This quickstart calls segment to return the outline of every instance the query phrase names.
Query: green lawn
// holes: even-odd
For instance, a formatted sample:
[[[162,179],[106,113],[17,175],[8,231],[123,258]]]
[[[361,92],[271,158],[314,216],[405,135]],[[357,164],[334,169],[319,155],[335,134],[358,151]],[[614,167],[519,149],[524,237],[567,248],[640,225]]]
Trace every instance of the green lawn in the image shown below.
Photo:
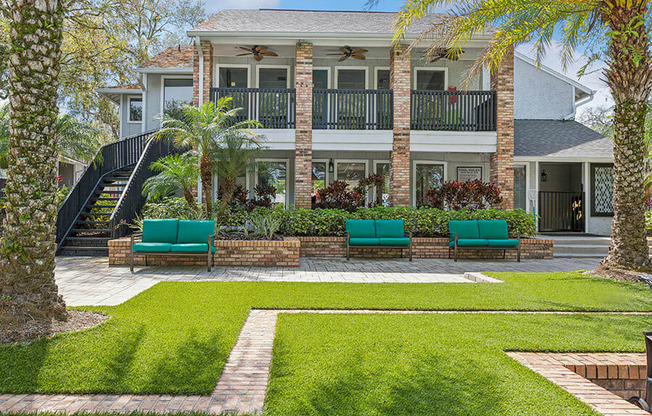
[[[493,274],[507,282],[502,284],[386,284],[201,282],[197,283],[161,283],[120,306],[82,308],[108,313],[113,318],[96,328],[79,333],[67,334],[21,346],[0,346],[0,393],[48,392],[71,393],[89,392],[207,394],[213,389],[250,308],[295,308],[464,310],[491,309],[514,310],[652,311],[652,293],[647,286],[586,277],[576,273],[556,274]],[[281,414],[317,392],[308,389],[316,383],[330,383],[334,378],[302,380],[305,362],[300,358],[289,361],[284,357],[302,353],[294,349],[305,348],[308,355],[322,341],[331,357],[323,360],[336,362],[354,349],[363,362],[378,361],[378,368],[360,368],[368,378],[385,365],[383,360],[373,359],[369,345],[391,357],[394,351],[405,361],[426,359],[436,345],[442,345],[439,361],[429,363],[445,371],[448,353],[463,345],[487,352],[487,360],[506,363],[497,352],[509,343],[511,349],[609,350],[628,351],[643,349],[640,333],[652,319],[646,316],[615,317],[611,316],[461,316],[391,316],[334,317],[302,316],[280,318],[278,350],[283,354],[276,356],[269,407]],[[361,321],[374,324],[360,332],[360,340],[348,345],[336,341],[350,331],[357,332]],[[467,345],[467,332],[489,331],[493,327],[495,335]],[[411,331],[409,337],[396,335],[418,324],[424,328],[423,333]],[[515,371],[513,365],[496,365],[492,376],[501,377],[501,369]],[[368,400],[361,400],[361,405],[389,392],[369,392]],[[476,367],[478,356],[469,354],[466,367]],[[400,345],[422,345],[411,352]],[[298,328],[310,328],[308,333],[290,328],[296,322]],[[318,406],[328,402],[329,396],[325,394]],[[293,386],[289,390],[279,387],[289,382]],[[333,376],[355,377],[335,372]],[[465,324],[450,325],[461,319]],[[525,380],[528,373],[518,370]],[[315,323],[322,318],[325,327]],[[320,370],[314,377],[324,376]]]

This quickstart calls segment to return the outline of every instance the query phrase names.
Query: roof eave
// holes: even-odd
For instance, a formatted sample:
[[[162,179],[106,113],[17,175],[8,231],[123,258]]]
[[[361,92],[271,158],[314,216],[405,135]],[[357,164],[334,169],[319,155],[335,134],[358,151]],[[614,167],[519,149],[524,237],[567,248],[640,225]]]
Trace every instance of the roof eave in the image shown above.
[[[147,74],[192,74],[193,72],[192,66],[188,68],[135,68],[135,72]]]
[[[137,89],[129,89],[107,88],[96,88],[95,91],[106,98],[118,105],[120,105],[120,97],[123,95],[141,95],[143,90]]]
[[[586,86],[551,68],[541,64],[537,64],[535,60],[529,57],[522,53],[515,51],[514,53],[515,57],[520,59],[531,65],[535,66],[538,69],[551,75],[577,88],[589,95],[593,95],[597,92]]]

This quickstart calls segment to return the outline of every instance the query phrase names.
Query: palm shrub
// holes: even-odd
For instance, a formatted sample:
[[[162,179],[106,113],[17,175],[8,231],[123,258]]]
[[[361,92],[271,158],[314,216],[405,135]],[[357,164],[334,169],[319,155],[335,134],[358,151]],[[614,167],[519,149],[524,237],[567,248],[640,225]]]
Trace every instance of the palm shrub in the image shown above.
[[[198,149],[201,153],[199,164],[200,168],[200,177],[202,188],[202,196],[208,215],[212,214],[212,181],[214,170],[214,159],[216,152],[223,148],[226,141],[233,136],[255,135],[247,133],[246,129],[261,125],[255,121],[235,121],[240,108],[232,108],[232,97],[222,97],[216,103],[211,101],[205,103],[198,108],[186,103],[177,111],[164,114],[161,119],[161,129],[153,136],[158,139],[172,140],[178,147]]]
[[[171,196],[179,190],[181,190],[188,205],[193,211],[197,211],[197,206],[193,192],[193,188],[197,183],[199,175],[198,155],[196,151],[191,150],[181,155],[175,154],[169,155],[159,159],[150,165],[151,170],[160,173],[147,179],[143,185],[143,194],[150,198],[159,199]]]
[[[652,60],[648,31],[651,17],[649,7],[651,0],[462,0],[457,2],[449,18],[442,18],[419,36],[412,46],[425,39],[432,39],[427,54],[431,56],[441,49],[459,50],[477,33],[488,33],[492,38],[471,68],[470,74],[478,74],[485,66],[495,73],[516,45],[533,41],[539,62],[557,32],[560,41],[564,66],[572,60],[574,51],[579,47],[585,48],[590,61],[602,56],[606,64],[602,72],[615,103],[613,120],[614,124],[614,211],[611,247],[603,265],[630,268],[648,267],[650,263],[648,246],[645,234],[645,143],[645,123],[652,80]],[[394,43],[400,42],[409,28],[439,6],[450,6],[451,0],[406,0],[395,22]],[[370,0],[370,5],[381,0]]]

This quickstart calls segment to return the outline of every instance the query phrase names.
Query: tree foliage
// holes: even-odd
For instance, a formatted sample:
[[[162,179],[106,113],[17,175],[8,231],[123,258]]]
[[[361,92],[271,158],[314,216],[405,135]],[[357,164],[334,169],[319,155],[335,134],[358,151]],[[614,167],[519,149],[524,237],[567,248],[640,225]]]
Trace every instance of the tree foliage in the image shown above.
[[[194,211],[198,210],[193,191],[193,187],[196,186],[199,175],[198,153],[191,150],[181,155],[175,154],[166,156],[154,162],[150,165],[150,169],[159,173],[145,181],[142,191],[149,199],[158,200],[169,197],[181,190],[189,207]]]

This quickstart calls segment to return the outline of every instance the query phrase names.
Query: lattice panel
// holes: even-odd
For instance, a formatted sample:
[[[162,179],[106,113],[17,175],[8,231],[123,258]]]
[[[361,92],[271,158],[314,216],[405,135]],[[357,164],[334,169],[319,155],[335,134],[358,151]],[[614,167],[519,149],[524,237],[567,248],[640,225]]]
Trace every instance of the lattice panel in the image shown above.
[[[614,168],[611,166],[596,166],[594,172],[594,207],[596,213],[608,214],[613,213]]]

